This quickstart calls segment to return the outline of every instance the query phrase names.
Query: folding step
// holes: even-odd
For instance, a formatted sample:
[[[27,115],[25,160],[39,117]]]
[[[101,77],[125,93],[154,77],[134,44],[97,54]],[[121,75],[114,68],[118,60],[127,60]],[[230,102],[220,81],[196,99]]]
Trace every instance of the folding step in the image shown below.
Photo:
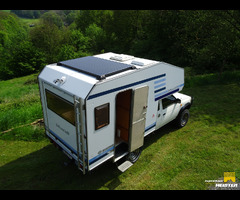
[[[122,172],[124,172],[134,164],[132,163],[131,162],[127,160],[128,161],[123,162],[122,164],[118,166],[118,169]]]

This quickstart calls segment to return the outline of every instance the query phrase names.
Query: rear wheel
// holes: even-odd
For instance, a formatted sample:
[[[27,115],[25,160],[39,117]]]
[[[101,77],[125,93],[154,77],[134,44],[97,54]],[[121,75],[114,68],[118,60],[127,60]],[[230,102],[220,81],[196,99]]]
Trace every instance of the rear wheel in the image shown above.
[[[185,110],[181,112],[176,121],[177,126],[181,128],[185,126],[187,124],[190,114],[188,109],[185,109]]]
[[[127,156],[127,160],[133,163],[135,163],[139,158],[141,154],[142,148],[139,148],[135,150],[136,151],[130,152]]]

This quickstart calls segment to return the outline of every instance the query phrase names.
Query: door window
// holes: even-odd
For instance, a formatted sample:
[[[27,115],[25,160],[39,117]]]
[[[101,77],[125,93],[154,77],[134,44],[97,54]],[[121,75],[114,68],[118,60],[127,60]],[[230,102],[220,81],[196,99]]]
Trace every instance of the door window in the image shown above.
[[[169,106],[174,103],[175,103],[176,98],[172,95],[167,97],[163,99],[162,98],[162,103],[163,109],[167,108]]]

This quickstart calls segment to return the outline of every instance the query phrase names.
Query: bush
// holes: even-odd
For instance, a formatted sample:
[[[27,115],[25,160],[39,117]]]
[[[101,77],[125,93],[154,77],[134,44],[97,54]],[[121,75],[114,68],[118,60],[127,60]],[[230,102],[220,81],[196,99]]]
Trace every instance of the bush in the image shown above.
[[[38,71],[40,69],[46,64],[46,61],[44,53],[40,51],[33,46],[31,42],[27,41],[23,41],[14,49],[13,54],[14,59],[10,62],[9,68],[12,72],[14,77],[22,76],[31,74]]]

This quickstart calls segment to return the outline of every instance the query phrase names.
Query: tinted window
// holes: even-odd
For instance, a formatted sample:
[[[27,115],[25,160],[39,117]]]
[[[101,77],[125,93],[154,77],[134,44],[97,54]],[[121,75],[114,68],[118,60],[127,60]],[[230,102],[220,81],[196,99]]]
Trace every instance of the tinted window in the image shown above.
[[[74,105],[66,100],[57,95],[53,93],[48,90],[45,90],[46,94],[47,103],[47,107],[52,111],[61,117],[66,120],[73,125],[75,125],[75,118],[74,109]]]
[[[163,99],[162,98],[162,103],[163,109],[167,108],[169,105],[173,104],[176,99],[173,95],[167,97]]]

